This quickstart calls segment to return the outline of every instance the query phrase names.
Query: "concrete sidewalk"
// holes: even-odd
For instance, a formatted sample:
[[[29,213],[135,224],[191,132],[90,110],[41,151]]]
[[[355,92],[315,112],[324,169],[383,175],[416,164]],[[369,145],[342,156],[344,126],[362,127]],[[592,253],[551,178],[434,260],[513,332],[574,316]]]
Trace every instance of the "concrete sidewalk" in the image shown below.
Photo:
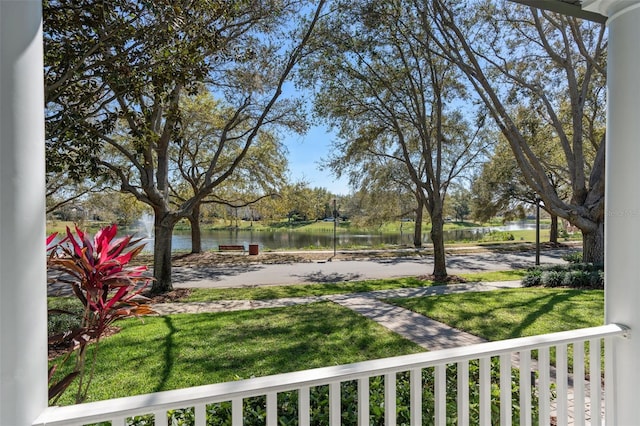
[[[418,297],[466,292],[476,292],[521,287],[520,281],[489,283],[470,283],[407,289],[383,290],[360,293],[333,295],[313,297],[288,298],[268,300],[240,300],[209,302],[169,303],[154,304],[153,309],[160,315],[187,313],[217,312],[280,307],[326,301],[337,303],[373,320],[430,351],[484,342],[481,338],[459,330],[416,313],[384,302],[379,299],[402,297]]]
[[[207,302],[154,304],[153,309],[160,315],[187,313],[217,312],[290,306],[300,304],[329,301],[342,305],[362,315],[430,351],[470,345],[486,342],[486,340],[406,309],[386,303],[382,300],[389,298],[419,297],[467,292],[478,292],[521,287],[521,281],[487,283],[481,282],[407,289],[383,290],[360,293],[266,300],[244,300]],[[573,381],[570,375],[568,388],[569,412],[568,425],[574,425]],[[591,405],[588,395],[585,399],[586,405],[585,420],[591,425]],[[516,367],[519,363],[519,354],[512,354],[512,364]],[[557,416],[555,403],[552,403],[552,416]],[[537,370],[537,362],[532,360],[532,370]],[[555,370],[551,371],[552,380],[555,380]],[[591,384],[587,381],[584,385],[588,388]]]

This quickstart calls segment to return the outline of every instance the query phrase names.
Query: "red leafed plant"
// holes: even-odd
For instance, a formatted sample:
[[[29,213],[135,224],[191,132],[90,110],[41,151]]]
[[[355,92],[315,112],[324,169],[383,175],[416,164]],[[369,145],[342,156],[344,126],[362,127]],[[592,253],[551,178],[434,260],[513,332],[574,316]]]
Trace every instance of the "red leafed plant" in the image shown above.
[[[86,398],[93,374],[100,338],[106,333],[113,322],[123,318],[154,313],[148,306],[135,300],[148,284],[150,278],[143,275],[147,266],[130,267],[126,265],[144,248],[139,239],[133,239],[131,235],[116,239],[117,225],[112,225],[101,229],[92,238],[76,226],[75,233],[68,228],[65,237],[57,243],[52,244],[57,234],[53,234],[47,238],[48,262],[49,269],[58,273],[57,282],[67,283],[84,307],[79,327],[49,337],[49,345],[64,342],[73,344],[73,349],[61,362],[65,363],[75,352],[75,365],[73,371],[54,384],[50,384],[49,397],[54,403],[77,377],[78,389],[76,395],[76,403],[82,403]],[[93,341],[95,345],[90,367],[86,369],[87,347]],[[49,373],[50,383],[56,368],[53,366]]]

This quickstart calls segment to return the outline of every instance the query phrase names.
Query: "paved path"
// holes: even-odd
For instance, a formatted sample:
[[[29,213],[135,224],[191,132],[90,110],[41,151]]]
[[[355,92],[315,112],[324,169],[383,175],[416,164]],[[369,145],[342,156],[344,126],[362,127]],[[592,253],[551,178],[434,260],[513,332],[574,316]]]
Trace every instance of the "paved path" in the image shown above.
[[[433,256],[427,256],[422,258],[410,257],[367,259],[369,260],[346,260],[280,264],[214,265],[210,267],[200,266],[196,268],[186,267],[173,267],[173,287],[200,287],[205,288],[258,286],[324,282],[338,282],[426,275],[433,271]],[[518,269],[535,266],[535,252],[526,252],[449,254],[446,260],[448,274],[456,274],[473,272]],[[562,257],[568,249],[544,250],[540,258],[541,264],[565,263]],[[327,253],[327,260],[332,256]]]
[[[485,340],[405,309],[384,302],[379,299],[398,297],[415,297],[475,291],[487,291],[499,289],[520,287],[520,281],[508,281],[510,282],[460,284],[409,289],[383,290],[351,294],[332,295],[315,297],[288,298],[269,300],[246,300],[207,302],[154,304],[153,309],[160,315],[180,313],[191,313],[214,312],[280,307],[323,301],[333,301],[373,320],[430,351],[484,342]]]
[[[249,264],[228,264],[192,267],[172,267],[173,288],[232,288],[309,283],[326,283],[373,279],[380,279],[426,275],[433,271],[433,256],[420,257],[375,258],[356,260],[344,260],[328,261],[334,252],[326,252],[327,260],[323,261],[276,264],[253,263]],[[490,252],[459,254],[454,252],[446,256],[448,274],[517,269],[535,266],[535,253],[530,251],[524,252]],[[543,250],[540,259],[542,265],[549,264],[566,263],[561,257],[573,249],[563,249]],[[48,287],[48,295],[71,295],[70,285],[62,283],[51,283]]]
[[[457,329],[406,309],[386,303],[380,299],[399,297],[417,297],[465,292],[476,292],[521,287],[520,281],[489,283],[470,283],[409,289],[383,290],[359,293],[322,296],[250,301],[246,300],[209,302],[155,304],[153,308],[160,315],[180,313],[195,313],[282,307],[328,300],[346,307],[362,315],[430,351],[457,347],[486,342],[485,339]],[[570,376],[568,402],[569,400],[568,425],[574,425],[573,384]],[[588,395],[585,399],[586,405],[585,420],[591,425],[591,405]],[[512,362],[515,367],[519,362],[518,354],[512,354]],[[552,416],[556,415],[555,400],[552,404]],[[537,370],[536,361],[532,360],[532,370]],[[552,380],[556,373],[552,370]],[[584,384],[589,387],[589,381]]]

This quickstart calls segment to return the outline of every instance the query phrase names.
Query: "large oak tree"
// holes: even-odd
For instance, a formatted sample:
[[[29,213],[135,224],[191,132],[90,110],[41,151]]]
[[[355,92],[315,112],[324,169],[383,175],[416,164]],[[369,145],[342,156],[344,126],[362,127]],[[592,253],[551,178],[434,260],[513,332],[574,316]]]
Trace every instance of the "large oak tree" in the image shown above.
[[[571,17],[516,5],[511,2],[490,0],[467,3],[449,0],[431,0],[415,3],[421,10],[423,25],[451,62],[463,72],[507,140],[523,177],[551,213],[567,220],[583,232],[583,261],[601,263],[604,259],[604,184],[605,152],[604,123],[607,37],[604,25],[582,21]],[[553,131],[553,149],[563,156],[570,196],[566,198],[556,190],[553,174],[532,145],[535,141],[527,135],[527,123],[516,120],[517,106],[525,106]]]
[[[120,187],[151,207],[154,212],[154,292],[171,291],[171,239],[174,225],[182,218],[191,216],[194,208],[223,181],[232,175],[258,137],[261,128],[281,115],[289,106],[279,101],[283,86],[302,55],[324,4],[323,0],[311,12],[307,21],[301,13],[307,3],[300,1],[258,1],[212,2],[204,0],[115,1],[111,2],[54,0],[45,3],[45,47],[48,124],[48,150],[51,168],[66,164],[80,176],[87,172],[109,175]],[[202,84],[229,107],[218,143],[198,192],[178,205],[173,205],[170,190],[171,148],[179,139],[182,118],[180,105],[184,96],[196,93]],[[235,150],[235,156],[221,167],[220,159],[230,159],[227,149]],[[293,16],[300,25],[298,29],[290,24]]]
[[[483,140],[481,136],[482,120],[475,123],[469,123],[469,107],[464,113],[458,107],[465,97],[465,88],[457,84],[458,70],[440,58],[436,44],[430,43],[430,35],[423,27],[414,5],[401,1],[371,1],[335,2],[334,7],[336,12],[322,33],[322,42],[310,67],[312,81],[319,81],[316,107],[319,115],[338,127],[337,155],[342,157],[342,167],[349,167],[374,157],[380,157],[397,162],[405,168],[416,195],[429,213],[432,225],[430,234],[434,251],[434,275],[437,280],[447,277],[443,230],[444,222],[443,209],[447,191],[452,182],[471,165],[482,148]]]

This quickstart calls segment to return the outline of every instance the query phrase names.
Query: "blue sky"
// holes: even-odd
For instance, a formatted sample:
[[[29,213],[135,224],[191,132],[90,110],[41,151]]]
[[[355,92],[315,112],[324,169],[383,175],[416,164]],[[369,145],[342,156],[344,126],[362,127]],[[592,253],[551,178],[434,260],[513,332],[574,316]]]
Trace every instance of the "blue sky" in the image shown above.
[[[321,171],[319,166],[320,160],[327,157],[330,151],[331,140],[335,136],[326,128],[322,126],[316,126],[310,128],[308,132],[304,135],[298,135],[294,134],[286,137],[284,141],[289,151],[288,157],[291,182],[306,181],[311,188],[318,187],[326,188],[330,192],[337,195],[345,195],[349,193],[348,183],[346,178],[337,179],[327,170]]]
[[[311,188],[320,187],[326,188],[330,192],[336,195],[346,195],[350,193],[347,178],[336,179],[329,170],[321,171],[319,162],[330,154],[331,141],[336,135],[325,125],[315,125],[310,127],[306,134],[299,135],[292,132],[284,137],[284,143],[287,147],[290,176],[290,182],[306,181]],[[308,114],[311,115],[313,95],[312,90],[296,88],[290,81],[283,86],[283,98],[298,99],[303,101]]]

